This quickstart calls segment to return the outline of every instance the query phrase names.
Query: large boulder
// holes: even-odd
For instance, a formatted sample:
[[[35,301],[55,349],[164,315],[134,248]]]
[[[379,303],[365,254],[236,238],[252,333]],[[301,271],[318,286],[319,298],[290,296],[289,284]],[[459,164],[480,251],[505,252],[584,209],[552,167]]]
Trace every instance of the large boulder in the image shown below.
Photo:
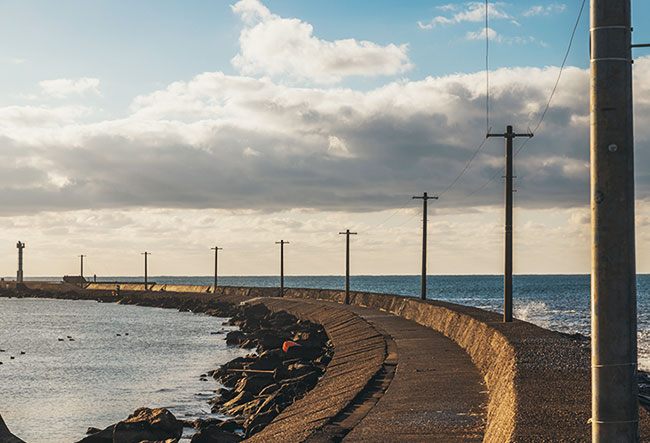
[[[125,420],[116,424],[113,433],[113,443],[135,443],[143,441],[178,441],[182,434],[183,423],[178,421],[171,412],[164,408],[151,409],[147,408],[139,408]]]
[[[16,436],[10,432],[8,428],[0,415],[0,443],[25,443],[24,441]]]

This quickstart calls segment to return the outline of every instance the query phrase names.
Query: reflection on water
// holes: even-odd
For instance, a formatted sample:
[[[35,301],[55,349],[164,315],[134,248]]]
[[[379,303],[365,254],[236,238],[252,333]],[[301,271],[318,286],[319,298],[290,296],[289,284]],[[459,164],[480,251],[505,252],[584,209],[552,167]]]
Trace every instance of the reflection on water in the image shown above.
[[[0,356],[0,378],[1,382],[0,411],[11,431],[30,443],[75,441],[83,437],[88,426],[103,427],[125,418],[138,407],[167,407],[179,418],[193,418],[210,413],[207,399],[220,385],[210,377],[204,382],[198,376],[246,352],[240,349],[226,348],[224,332],[233,328],[222,326],[223,319],[173,310],[82,301],[0,298]]]

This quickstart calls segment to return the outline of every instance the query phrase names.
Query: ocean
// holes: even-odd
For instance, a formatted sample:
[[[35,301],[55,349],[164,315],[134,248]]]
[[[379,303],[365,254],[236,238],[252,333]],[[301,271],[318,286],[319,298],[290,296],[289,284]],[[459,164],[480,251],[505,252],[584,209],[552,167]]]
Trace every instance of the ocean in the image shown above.
[[[219,385],[211,378],[201,382],[199,375],[247,352],[240,349],[225,347],[223,319],[164,309],[82,301],[0,298],[0,353],[0,413],[14,433],[29,442],[68,442],[80,439],[88,426],[104,427],[124,418],[139,406],[168,407],[178,418],[191,419],[209,413],[208,399]],[[557,331],[590,335],[590,277],[586,275],[519,275],[514,277],[514,317]],[[502,276],[428,276],[428,297],[502,313]],[[351,290],[419,296],[420,276],[351,276]],[[650,275],[639,275],[637,279],[639,347],[639,368],[650,372]],[[285,276],[285,287],[345,289],[343,276]],[[231,286],[279,286],[279,277],[219,277],[219,284]],[[148,281],[164,284],[211,285],[214,277],[155,276]],[[142,282],[142,277],[98,277],[98,281]],[[37,280],[58,280],[49,276]]]

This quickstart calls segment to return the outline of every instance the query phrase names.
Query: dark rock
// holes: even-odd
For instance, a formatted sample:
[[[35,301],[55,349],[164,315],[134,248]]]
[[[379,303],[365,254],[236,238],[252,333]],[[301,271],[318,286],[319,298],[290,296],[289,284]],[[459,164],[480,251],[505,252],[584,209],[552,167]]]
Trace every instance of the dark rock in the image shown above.
[[[251,418],[244,423],[245,430],[245,434],[247,438],[258,432],[271,422],[277,415],[277,411],[270,411],[263,413],[252,416]]]
[[[229,345],[237,345],[241,343],[245,340],[246,340],[246,335],[244,332],[240,331],[230,331],[226,336],[226,344]]]
[[[191,438],[191,443],[235,443],[241,441],[241,437],[240,437],[233,433],[227,431],[218,426],[213,425],[200,430]]]
[[[245,422],[241,419],[230,419],[225,421],[218,425],[220,428],[226,431],[230,432],[234,432],[238,430],[243,428],[243,423]]]
[[[113,443],[113,433],[115,424],[108,427],[102,430],[93,427],[89,427],[87,431],[88,436],[76,443]],[[96,432],[91,432],[94,430]]]
[[[254,375],[256,376],[251,376],[240,379],[235,386],[234,390],[238,392],[247,391],[254,395],[258,395],[262,389],[274,383],[274,378],[270,375]]]
[[[24,441],[16,436],[10,432],[7,426],[0,415],[0,442],[5,443],[25,443]]]
[[[280,387],[280,385],[276,383],[267,386],[258,394],[261,396],[269,395],[277,391]]]
[[[139,408],[125,420],[116,424],[113,433],[113,443],[126,443],[139,442],[143,440],[149,440],[156,441],[174,439],[179,439],[182,433],[182,423],[177,420],[171,412],[164,408],[153,409],[145,408]]]
[[[242,392],[227,402],[223,404],[223,408],[228,408],[248,402],[252,400],[254,396],[250,392],[246,391],[242,391]]]

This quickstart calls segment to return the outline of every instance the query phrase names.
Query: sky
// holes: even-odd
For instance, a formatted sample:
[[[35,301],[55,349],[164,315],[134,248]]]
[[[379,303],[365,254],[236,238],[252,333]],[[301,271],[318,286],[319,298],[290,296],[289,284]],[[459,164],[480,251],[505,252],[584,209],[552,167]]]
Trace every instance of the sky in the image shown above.
[[[214,245],[221,247],[219,265],[221,275],[275,275],[279,267],[278,240],[285,239],[285,272],[294,275],[338,275],[344,273],[345,239],[338,233],[348,228],[358,233],[351,241],[351,274],[415,274],[419,273],[422,223],[421,201],[411,199],[425,191],[441,198],[429,201],[428,274],[500,274],[503,267],[503,140],[489,138],[458,180],[489,128],[500,132],[511,123],[519,133],[536,127],[553,89],[582,1],[544,1],[490,2],[487,32],[484,2],[363,0],[319,2],[302,0],[168,1],[0,0],[0,251],[0,275],[16,276],[16,241],[25,241],[25,277],[78,274],[79,254],[85,254],[84,272],[101,276],[142,274],[144,250],[150,252],[149,275],[211,275]],[[587,1],[563,74],[544,120],[530,141],[516,139],[514,240],[515,274],[590,272],[588,6]],[[634,91],[635,107],[637,271],[650,273],[650,51],[635,48]],[[650,43],[649,2],[633,0],[634,43]],[[489,90],[486,86],[486,31],[489,39]],[[486,122],[486,91],[490,109]]]

